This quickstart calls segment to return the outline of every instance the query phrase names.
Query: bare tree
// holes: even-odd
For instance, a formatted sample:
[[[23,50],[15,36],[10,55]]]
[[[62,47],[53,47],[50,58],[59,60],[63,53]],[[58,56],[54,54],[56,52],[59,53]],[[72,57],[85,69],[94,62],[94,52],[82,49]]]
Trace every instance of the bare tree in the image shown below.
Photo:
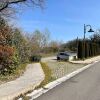
[[[46,47],[47,47],[49,41],[50,33],[46,30],[43,31],[45,32],[38,31],[40,30],[37,30],[32,34],[30,43],[32,48],[32,52],[39,52]]]
[[[0,0],[0,16],[5,15],[3,16],[8,16],[14,12],[14,6],[12,6],[16,4],[16,5],[20,4],[24,4],[24,5],[28,3],[28,4],[32,5],[31,4],[34,6],[37,6],[43,8],[44,0]],[[16,7],[16,9],[17,9],[17,8]]]

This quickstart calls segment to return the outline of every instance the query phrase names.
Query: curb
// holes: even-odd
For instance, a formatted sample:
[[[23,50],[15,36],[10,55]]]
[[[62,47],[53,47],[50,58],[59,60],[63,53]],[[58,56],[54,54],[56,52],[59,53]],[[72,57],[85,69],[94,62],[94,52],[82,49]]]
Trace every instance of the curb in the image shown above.
[[[58,85],[64,82],[78,74],[82,72],[90,67],[96,63],[100,61],[96,61],[92,63],[87,65],[82,68],[78,69],[77,70],[72,72],[72,73],[65,75],[65,76],[54,81],[49,83],[42,88],[41,88],[37,90],[34,90],[32,93],[25,95],[31,97],[31,99],[29,100],[33,100],[45,93],[52,89]],[[20,97],[18,100],[22,100]]]

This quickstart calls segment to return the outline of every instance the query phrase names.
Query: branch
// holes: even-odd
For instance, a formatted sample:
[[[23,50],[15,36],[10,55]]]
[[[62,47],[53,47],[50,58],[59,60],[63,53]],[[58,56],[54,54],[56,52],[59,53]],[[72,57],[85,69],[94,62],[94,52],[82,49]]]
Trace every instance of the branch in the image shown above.
[[[2,16],[2,17],[8,17],[11,14],[12,15],[12,12],[11,11],[15,10],[15,9],[18,9],[16,8],[14,9],[14,7],[13,4],[19,4],[19,3],[23,3],[25,5],[27,3],[28,4],[29,3],[31,5],[32,4],[34,6],[34,5],[40,7],[40,8],[44,9],[44,6],[43,5],[44,5],[44,2],[45,0],[0,0],[0,18]],[[11,9],[8,8],[11,7]],[[10,6],[11,5],[11,6]],[[9,13],[10,12],[10,13]]]
[[[16,0],[12,1],[13,0],[9,1],[3,1],[5,2],[1,1],[0,2],[1,4],[0,5],[1,9],[0,7],[0,12],[5,9],[9,7],[8,6],[11,4],[14,4],[22,2],[25,2],[27,0]]]

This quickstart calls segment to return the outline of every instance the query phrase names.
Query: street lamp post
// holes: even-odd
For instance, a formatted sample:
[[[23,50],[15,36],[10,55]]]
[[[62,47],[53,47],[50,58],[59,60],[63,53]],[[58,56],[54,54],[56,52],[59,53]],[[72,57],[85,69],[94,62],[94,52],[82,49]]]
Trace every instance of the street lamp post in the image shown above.
[[[87,32],[94,32],[91,26],[92,25],[85,25],[84,23],[84,37],[83,41],[84,45],[84,51],[83,49],[84,55],[83,56],[85,59],[85,35],[87,31],[87,27],[89,27],[89,31]],[[84,59],[83,58],[83,60],[84,60]]]

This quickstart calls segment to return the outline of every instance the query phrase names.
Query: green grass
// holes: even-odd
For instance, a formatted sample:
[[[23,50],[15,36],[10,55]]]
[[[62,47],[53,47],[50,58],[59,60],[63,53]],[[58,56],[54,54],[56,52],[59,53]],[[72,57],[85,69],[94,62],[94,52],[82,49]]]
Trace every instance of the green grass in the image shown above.
[[[19,65],[13,73],[6,75],[0,75],[0,84],[10,81],[11,81],[17,78],[23,74],[26,68],[27,64],[23,64]]]

